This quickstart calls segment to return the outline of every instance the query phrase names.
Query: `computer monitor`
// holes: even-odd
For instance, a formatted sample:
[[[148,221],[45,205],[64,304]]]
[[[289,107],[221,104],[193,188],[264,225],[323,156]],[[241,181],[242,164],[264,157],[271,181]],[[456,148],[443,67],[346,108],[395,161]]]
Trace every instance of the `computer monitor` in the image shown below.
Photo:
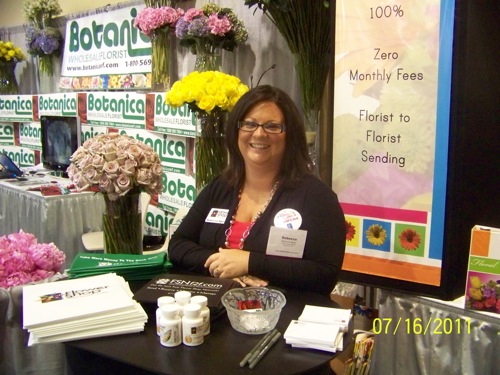
[[[70,158],[81,144],[81,130],[79,117],[75,116],[40,116],[42,140],[42,163],[44,168],[61,173],[62,176],[67,177],[66,171],[70,164]]]

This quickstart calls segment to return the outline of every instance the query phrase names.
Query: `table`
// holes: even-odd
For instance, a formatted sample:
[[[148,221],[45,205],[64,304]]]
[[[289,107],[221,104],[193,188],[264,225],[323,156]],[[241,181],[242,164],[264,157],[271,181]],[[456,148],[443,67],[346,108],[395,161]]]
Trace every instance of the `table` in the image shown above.
[[[25,232],[34,234],[40,243],[48,243],[52,242],[62,251],[66,253],[66,261],[62,269],[69,268],[76,254],[84,250],[81,240],[81,235],[86,232],[102,230],[102,213],[104,209],[104,201],[101,195],[89,192],[73,193],[67,195],[51,196],[44,196],[39,192],[26,190],[31,187],[40,185],[22,186],[11,183],[6,180],[0,180],[0,235],[4,235],[17,232],[21,229]],[[48,185],[53,181],[63,185],[69,185],[69,180],[50,176],[42,177],[34,177],[30,178],[32,182],[41,181]]]
[[[500,367],[500,315],[464,309],[464,297],[451,301],[443,301],[431,298],[409,295],[394,291],[381,290],[379,300],[379,319],[392,319],[392,325],[389,334],[380,333],[376,336],[371,368],[372,374],[403,374],[408,375],[461,374],[474,375],[497,374]],[[401,323],[394,335],[394,328],[401,318]],[[424,335],[424,328],[430,322],[429,328]],[[418,330],[422,324],[422,332]]]
[[[260,339],[263,335],[246,335],[233,330],[225,314],[211,323],[211,332],[200,347],[190,347],[183,345],[173,348],[167,348],[160,345],[155,326],[153,307],[148,313],[149,318],[144,331],[140,333],[75,341],[65,343],[67,364],[74,375],[85,374],[108,374],[112,373],[129,374],[167,374],[171,375],[200,374],[206,375],[235,374],[284,374],[312,372],[316,374],[322,369],[328,369],[330,360],[336,355],[331,353],[313,350],[293,348],[282,339],[267,353],[254,369],[240,368],[239,363],[245,355]],[[283,335],[291,320],[298,318],[305,304],[334,307],[340,307],[327,297],[320,294],[287,290],[285,294],[287,302],[281,313],[277,328]],[[344,348],[352,337],[352,331],[344,337]]]

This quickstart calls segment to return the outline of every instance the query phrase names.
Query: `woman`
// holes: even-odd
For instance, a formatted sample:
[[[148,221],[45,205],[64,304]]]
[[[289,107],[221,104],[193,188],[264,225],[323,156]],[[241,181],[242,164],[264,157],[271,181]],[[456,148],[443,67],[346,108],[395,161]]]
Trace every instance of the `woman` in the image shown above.
[[[345,247],[345,219],[335,193],[311,173],[304,127],[300,113],[294,103],[284,91],[267,85],[262,85],[252,89],[242,96],[230,114],[226,130],[226,140],[229,156],[229,163],[223,174],[210,183],[202,190],[186,216],[170,240],[168,253],[171,261],[175,266],[199,273],[209,273],[215,277],[236,279],[242,286],[267,286],[288,287],[330,294],[335,285],[342,264]]]

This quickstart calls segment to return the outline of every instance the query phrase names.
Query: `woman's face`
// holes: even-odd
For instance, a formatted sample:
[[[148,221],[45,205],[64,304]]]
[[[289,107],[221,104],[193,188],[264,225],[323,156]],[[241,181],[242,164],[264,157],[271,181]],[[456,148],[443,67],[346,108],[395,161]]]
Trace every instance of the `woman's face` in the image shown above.
[[[238,136],[238,146],[244,160],[246,168],[253,167],[263,167],[273,169],[277,171],[279,170],[285,150],[286,138],[286,133],[272,134],[266,133],[262,127],[258,127],[254,132],[248,132],[240,130]],[[261,124],[270,122],[284,124],[284,116],[280,108],[273,102],[261,102],[253,106],[242,119],[246,121],[252,121]]]

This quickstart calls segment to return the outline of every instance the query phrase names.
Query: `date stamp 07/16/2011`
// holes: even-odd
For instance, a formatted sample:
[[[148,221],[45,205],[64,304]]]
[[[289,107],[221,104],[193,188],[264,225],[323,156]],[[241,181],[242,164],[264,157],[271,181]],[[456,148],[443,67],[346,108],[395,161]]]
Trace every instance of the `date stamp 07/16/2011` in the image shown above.
[[[388,334],[395,335],[399,332],[404,332],[405,334],[422,335],[440,335],[463,334],[471,334],[471,323],[470,318],[458,318],[454,319],[448,318],[429,318],[425,320],[421,318],[406,318],[404,319],[400,317],[399,319],[387,318],[375,318],[373,321],[373,332],[376,334]]]

